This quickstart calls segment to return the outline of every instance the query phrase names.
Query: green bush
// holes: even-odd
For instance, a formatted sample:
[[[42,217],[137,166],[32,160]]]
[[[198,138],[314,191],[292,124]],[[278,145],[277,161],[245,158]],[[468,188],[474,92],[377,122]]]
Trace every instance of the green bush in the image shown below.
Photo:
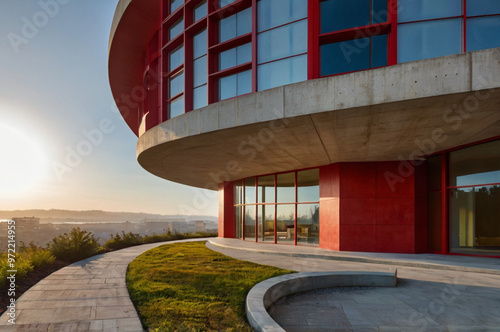
[[[86,231],[79,228],[73,228],[69,234],[65,233],[54,238],[52,240],[48,245],[49,250],[56,258],[67,261],[73,262],[87,258],[97,253],[99,248],[99,244],[98,241],[91,232]]]
[[[20,280],[24,278],[29,272],[33,271],[34,268],[30,260],[18,254],[15,255],[15,267],[13,268],[10,267],[8,261],[8,253],[4,253],[0,255],[0,287],[2,287],[6,284],[7,280],[7,276],[9,275],[8,270],[17,270],[16,275],[16,280]]]
[[[52,264],[55,260],[55,256],[53,256],[49,249],[44,249],[36,245],[31,241],[27,247],[22,242],[21,249],[21,255],[25,258],[31,261],[34,268],[37,268],[46,265]]]
[[[121,236],[118,232],[113,238],[112,234],[111,237],[104,245],[104,247],[110,249],[115,250],[124,248],[137,245],[142,244],[142,236],[139,236],[141,235],[130,232],[126,233],[123,230]]]

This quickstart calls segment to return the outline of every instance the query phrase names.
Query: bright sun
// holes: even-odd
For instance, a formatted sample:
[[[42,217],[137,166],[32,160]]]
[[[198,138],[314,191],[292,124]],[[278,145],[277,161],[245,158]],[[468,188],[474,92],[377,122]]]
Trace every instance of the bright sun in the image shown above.
[[[25,192],[29,190],[41,180],[46,170],[46,159],[39,146],[34,140],[29,138],[26,134],[12,128],[0,124],[0,196],[6,196],[11,197]]]

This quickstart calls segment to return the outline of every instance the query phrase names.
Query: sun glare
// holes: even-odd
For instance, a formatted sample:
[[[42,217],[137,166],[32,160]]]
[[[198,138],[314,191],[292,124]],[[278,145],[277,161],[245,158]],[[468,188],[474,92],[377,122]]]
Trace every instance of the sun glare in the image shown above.
[[[46,159],[39,145],[25,134],[8,126],[0,125],[0,196],[7,196],[11,197],[28,191],[34,187],[42,178],[46,170]]]

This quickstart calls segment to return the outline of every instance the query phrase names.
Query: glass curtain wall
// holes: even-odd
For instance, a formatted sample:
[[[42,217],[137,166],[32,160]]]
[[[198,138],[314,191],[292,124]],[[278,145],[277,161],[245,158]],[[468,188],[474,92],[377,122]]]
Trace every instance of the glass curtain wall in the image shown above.
[[[289,244],[319,245],[319,168],[301,171],[249,178],[245,180],[236,182],[234,192],[236,237],[242,239],[253,241],[274,243]]]
[[[452,152],[449,155],[449,200],[450,234],[450,252],[461,253],[483,255],[500,255],[500,141],[495,141]]]

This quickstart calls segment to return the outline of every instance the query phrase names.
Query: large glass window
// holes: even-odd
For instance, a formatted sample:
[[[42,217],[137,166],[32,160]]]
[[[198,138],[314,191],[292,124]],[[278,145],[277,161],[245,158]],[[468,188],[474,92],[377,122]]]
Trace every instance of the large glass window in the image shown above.
[[[180,46],[169,54],[169,70],[171,71],[176,68],[183,64],[184,60],[184,50],[183,46]]]
[[[320,1],[321,21],[321,33],[325,33],[337,31],[379,23],[387,21],[387,0],[352,0],[346,1],[330,0]]]
[[[234,191],[235,219],[237,234],[244,224],[245,234],[236,237],[254,241],[279,243],[319,245],[319,169],[312,169],[303,171],[285,173],[274,175],[268,175],[236,182]],[[243,207],[246,211],[244,221],[240,214]],[[245,188],[241,187],[244,182]]]
[[[308,38],[307,15],[307,0],[284,0],[279,2],[270,0],[260,0],[258,3],[258,54],[257,58],[258,68],[258,79],[257,86],[258,90],[263,90],[279,86],[302,81],[307,79],[307,42]]]
[[[489,143],[483,144],[452,152],[449,155],[449,188],[450,242],[450,252],[461,253],[487,255],[499,255],[500,249],[500,140]]]
[[[467,51],[473,51],[491,48],[500,47],[500,16],[488,16],[484,17],[473,18],[467,19]],[[497,2],[500,4],[500,1]]]
[[[474,0],[466,2],[467,8],[467,16],[476,16],[485,15],[500,14],[500,1],[496,0]]]
[[[251,43],[249,43],[230,49],[219,54],[219,70],[223,70],[242,64],[246,63],[251,61]]]
[[[377,35],[379,36],[369,37],[328,44],[322,45],[320,50],[321,58],[321,75],[324,76],[373,68],[379,67],[387,65],[387,35]]]
[[[237,74],[224,77],[219,80],[219,99],[222,100],[230,98],[249,93],[252,91],[251,86],[251,69]]]
[[[251,8],[248,8],[224,19],[219,22],[219,42],[223,42],[251,32],[252,28],[251,19]]]
[[[398,63],[456,54],[461,52],[462,42],[461,35],[462,19],[452,19],[428,21],[399,25],[398,30]]]
[[[418,21],[450,17],[458,16],[462,15],[462,0],[419,0],[417,1],[413,0],[399,0],[398,22],[403,22]],[[469,2],[474,2],[474,0]]]
[[[184,0],[170,0],[170,10],[171,14],[173,12],[181,6],[184,2]]]
[[[173,39],[174,38],[182,32],[184,28],[184,23],[183,19],[181,19],[175,23],[170,27],[169,32],[169,39]]]
[[[208,104],[207,83],[208,74],[207,55],[207,34],[205,29],[197,34],[193,38],[193,56],[194,60],[193,69],[193,108],[195,109],[206,106]]]
[[[196,22],[201,19],[207,16],[207,1],[203,1],[194,8],[194,22]]]

